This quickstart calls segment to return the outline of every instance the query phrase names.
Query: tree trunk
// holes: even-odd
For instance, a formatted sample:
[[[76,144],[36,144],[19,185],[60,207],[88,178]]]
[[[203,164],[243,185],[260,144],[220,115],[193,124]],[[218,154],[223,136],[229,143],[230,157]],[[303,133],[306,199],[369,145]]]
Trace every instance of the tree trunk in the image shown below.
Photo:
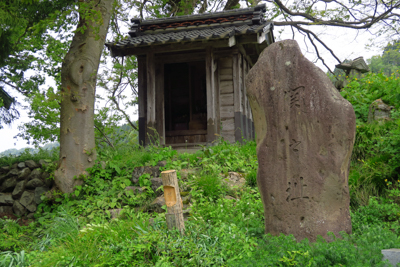
[[[63,61],[61,73],[62,84],[61,89],[60,144],[60,160],[58,168],[55,173],[55,183],[63,193],[69,193],[73,192],[75,186],[82,184],[82,176],[87,174],[86,169],[93,166],[96,157],[94,131],[94,106],[95,98],[96,78],[102,52],[104,45],[112,10],[112,4],[114,0],[86,0],[87,5],[80,7],[80,19],[77,31],[74,36],[69,50]]]

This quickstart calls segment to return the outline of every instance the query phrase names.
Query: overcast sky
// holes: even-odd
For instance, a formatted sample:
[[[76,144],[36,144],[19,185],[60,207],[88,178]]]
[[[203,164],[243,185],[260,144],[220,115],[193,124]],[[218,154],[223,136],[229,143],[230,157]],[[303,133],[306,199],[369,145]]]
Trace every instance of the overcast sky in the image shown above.
[[[376,48],[374,51],[368,50],[365,48],[372,36],[368,31],[358,31],[339,28],[325,28],[318,26],[320,28],[315,31],[315,27],[311,28],[313,31],[318,33],[320,38],[336,53],[340,60],[349,59],[353,59],[357,57],[362,56],[367,59],[374,55],[380,54],[380,49]],[[12,148],[20,149],[21,148],[29,147],[26,141],[14,138],[18,132],[18,125],[29,120],[25,111],[24,110],[20,110],[21,117],[10,126],[5,126],[0,131],[1,142],[0,143],[0,152]],[[296,34],[295,38],[302,49],[303,54],[310,60],[314,62],[317,59],[311,47],[309,47],[310,51],[308,52],[302,36]],[[279,35],[278,33],[283,27],[275,27],[274,33],[277,40],[288,39],[292,39],[292,33],[289,27],[285,27],[283,34]],[[329,52],[321,48],[320,52],[331,69],[332,71],[337,63],[337,62],[329,53]],[[327,71],[320,61],[315,64],[320,67],[325,72]],[[22,103],[22,97],[17,100]]]

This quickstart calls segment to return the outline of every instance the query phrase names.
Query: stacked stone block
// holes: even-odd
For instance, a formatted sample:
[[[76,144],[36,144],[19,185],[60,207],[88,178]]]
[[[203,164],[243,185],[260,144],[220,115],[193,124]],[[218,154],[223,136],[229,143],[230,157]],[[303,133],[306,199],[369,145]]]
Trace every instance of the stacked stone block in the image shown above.
[[[46,192],[50,190],[53,185],[53,180],[49,179],[50,175],[49,173],[43,171],[42,167],[48,164],[45,160],[40,160],[36,162],[32,160],[26,160],[28,161],[16,163],[10,167],[11,166],[0,167],[0,215],[14,214],[21,217],[27,215],[31,215],[36,211],[37,207],[42,201],[41,196]]]

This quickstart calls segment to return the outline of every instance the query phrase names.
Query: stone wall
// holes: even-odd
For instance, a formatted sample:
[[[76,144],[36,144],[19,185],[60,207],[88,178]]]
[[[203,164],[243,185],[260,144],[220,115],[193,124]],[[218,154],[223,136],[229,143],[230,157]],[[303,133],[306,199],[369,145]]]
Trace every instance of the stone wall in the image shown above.
[[[17,216],[25,216],[32,217],[37,208],[37,205],[42,202],[41,198],[42,194],[50,190],[53,185],[53,181],[50,177],[49,173],[43,171],[45,165],[50,164],[44,160],[40,160],[36,162],[32,160],[26,160],[28,161],[16,163],[10,167],[11,166],[0,167],[0,215],[4,215],[13,214]]]

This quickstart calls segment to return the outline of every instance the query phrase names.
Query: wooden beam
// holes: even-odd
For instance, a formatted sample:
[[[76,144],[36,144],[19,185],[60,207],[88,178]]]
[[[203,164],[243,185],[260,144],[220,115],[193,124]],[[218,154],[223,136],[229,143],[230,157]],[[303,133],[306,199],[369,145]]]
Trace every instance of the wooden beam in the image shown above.
[[[140,55],[144,55],[148,53],[154,53],[155,51],[158,53],[173,52],[180,51],[197,50],[206,49],[207,47],[220,48],[229,47],[228,39],[218,39],[220,40],[210,41],[203,40],[205,41],[189,42],[183,42],[171,44],[165,45],[167,44],[154,45],[139,47],[123,48],[116,50],[114,48],[113,52],[116,54],[113,56],[119,56]]]
[[[257,33],[257,43],[260,44],[266,40],[266,34],[262,32],[263,33]]]
[[[228,46],[231,47],[235,45],[236,43],[236,41],[235,36],[231,36],[228,41]]]
[[[244,35],[236,37],[237,41],[237,43],[243,44],[256,43],[257,43],[257,34],[252,34],[250,35]]]
[[[158,63],[162,64],[167,63],[167,64],[176,63],[189,62],[198,61],[202,61],[205,59],[206,53],[204,52],[196,52],[192,53],[186,53],[176,54],[178,53],[172,54],[156,54],[156,59]]]
[[[237,53],[238,50],[235,45],[234,47],[228,48],[230,47],[226,48],[214,49],[214,58],[215,60],[226,57],[232,57],[233,53]]]
[[[247,55],[246,51],[243,46],[242,44],[237,44],[237,46],[241,54],[242,53],[244,57],[245,55],[246,60],[248,61],[251,66],[254,66],[252,59]]]
[[[167,131],[165,135],[168,137],[175,136],[180,136],[197,135],[203,135],[207,134],[207,130],[178,130],[174,131]]]

